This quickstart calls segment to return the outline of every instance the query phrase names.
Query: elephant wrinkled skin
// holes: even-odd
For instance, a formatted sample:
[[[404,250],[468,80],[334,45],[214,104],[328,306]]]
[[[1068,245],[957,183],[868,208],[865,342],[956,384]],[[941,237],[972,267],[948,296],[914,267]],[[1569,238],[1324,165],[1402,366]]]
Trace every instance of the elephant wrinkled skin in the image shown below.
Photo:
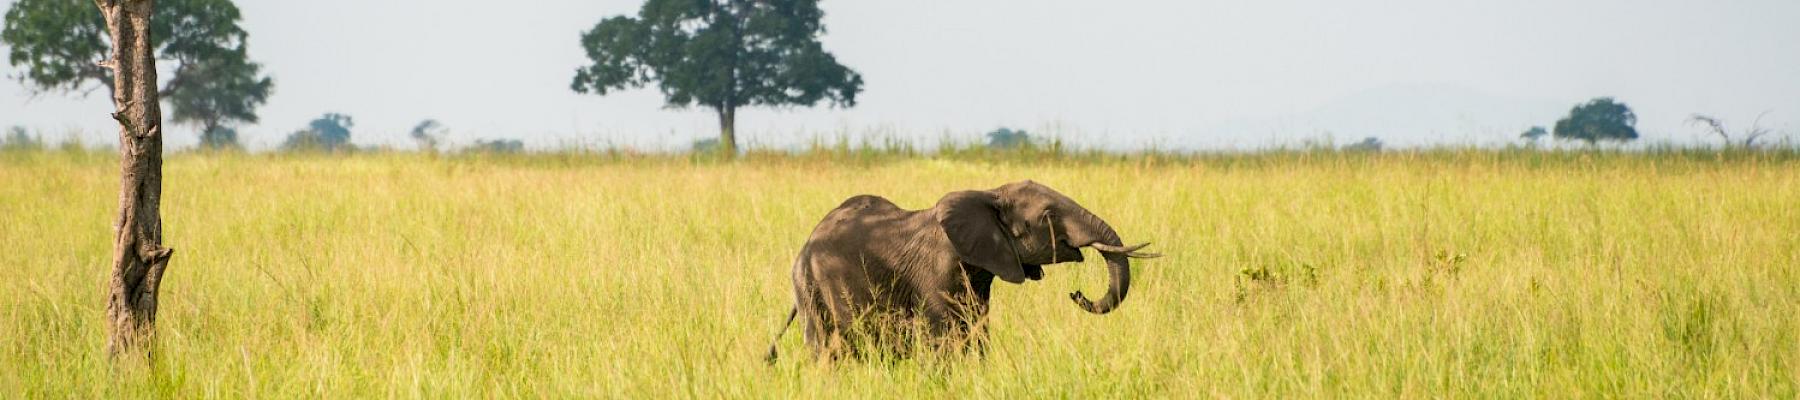
[[[1100,315],[1118,308],[1130,288],[1130,258],[1150,258],[1158,255],[1137,252],[1148,243],[1126,247],[1111,226],[1071,199],[1043,185],[1024,180],[985,191],[961,191],[947,194],[931,209],[906,211],[882,197],[866,195],[853,196],[828,214],[810,236],[793,265],[792,278],[796,302],[776,340],[798,316],[802,321],[806,345],[817,357],[855,356],[868,345],[902,354],[914,344],[923,343],[938,349],[981,348],[991,286],[995,278],[1015,284],[1043,278],[1043,265],[1084,260],[1080,247],[1094,247],[1106,259],[1111,282],[1106,294],[1096,303],[1078,291],[1069,296],[1081,309]],[[772,343],[766,359],[773,361],[777,350]]]

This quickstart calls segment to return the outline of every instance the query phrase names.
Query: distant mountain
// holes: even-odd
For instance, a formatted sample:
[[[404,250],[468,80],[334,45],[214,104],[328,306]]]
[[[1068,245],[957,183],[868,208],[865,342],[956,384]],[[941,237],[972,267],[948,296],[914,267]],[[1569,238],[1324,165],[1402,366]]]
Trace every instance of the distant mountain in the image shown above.
[[[1449,144],[1497,144],[1517,140],[1519,133],[1534,125],[1550,126],[1571,106],[1547,100],[1509,98],[1453,85],[1407,84],[1382,87],[1358,92],[1323,104],[1309,111],[1267,118],[1228,121],[1214,127],[1208,136],[1225,138],[1249,147],[1280,146],[1297,146],[1308,141],[1330,140],[1337,145],[1352,143],[1367,137],[1376,137],[1391,147]],[[1207,148],[1207,143],[1192,143],[1196,147]]]

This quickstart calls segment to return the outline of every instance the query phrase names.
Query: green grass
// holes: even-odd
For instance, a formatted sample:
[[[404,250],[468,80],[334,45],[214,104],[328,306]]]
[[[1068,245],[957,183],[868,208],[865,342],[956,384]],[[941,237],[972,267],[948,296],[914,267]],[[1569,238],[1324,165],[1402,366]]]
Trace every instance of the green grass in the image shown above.
[[[175,154],[167,162],[163,205],[167,243],[177,250],[164,286],[157,356],[149,369],[114,368],[103,355],[103,300],[117,190],[117,163],[110,155],[64,151],[0,153],[0,377],[0,397],[325,397],[857,397],[861,398],[1170,397],[1718,397],[1793,398],[1800,395],[1800,161],[1793,152],[1736,153],[1682,150],[1616,153],[1447,150],[1372,154],[1304,151],[1253,154],[1020,156],[990,161],[975,151],[898,155],[845,148],[798,155],[753,154],[740,161],[617,153],[435,157],[401,154],[338,156]],[[788,266],[811,227],[843,198],[864,192],[885,195],[906,208],[926,208],[944,193],[1031,178],[1068,194],[1111,222],[1128,241],[1149,241],[1167,257],[1138,263],[1131,297],[1112,315],[1089,316],[1067,301],[1066,292],[1104,288],[1101,262],[1048,267],[1046,280],[995,288],[992,348],[985,358],[952,357],[828,365],[807,362],[795,330],[782,341],[783,359],[769,367],[759,357],[791,300]]]

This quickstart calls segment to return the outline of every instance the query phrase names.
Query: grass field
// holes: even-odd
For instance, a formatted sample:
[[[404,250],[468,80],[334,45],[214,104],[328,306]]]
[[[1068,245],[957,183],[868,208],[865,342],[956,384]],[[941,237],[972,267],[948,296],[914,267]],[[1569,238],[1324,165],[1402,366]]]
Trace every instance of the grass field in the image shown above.
[[[590,156],[440,157],[400,154],[313,156],[175,154],[168,160],[164,205],[166,243],[177,250],[163,291],[158,353],[150,369],[115,369],[103,355],[103,297],[118,186],[116,161],[109,155],[47,151],[0,154],[0,397],[256,397],[260,398],[469,397],[761,398],[1282,397],[1715,397],[1796,398],[1800,388],[1800,162],[1791,154],[1442,151],[1380,153],[1287,152],[1190,158],[1098,157],[980,162],[960,159],[755,156],[735,163],[671,157]],[[782,340],[783,359],[769,367],[759,358],[791,301],[789,263],[815,222],[847,196],[873,192],[908,208],[926,208],[947,191],[988,187],[1028,178],[1061,190],[1111,222],[1128,242],[1149,241],[1167,257],[1137,263],[1130,298],[1112,315],[1089,316],[1066,299],[1070,290],[1103,291],[1107,276],[1100,260],[1049,267],[1044,281],[995,287],[992,348],[985,358],[937,357],[824,366],[806,361],[796,330]]]

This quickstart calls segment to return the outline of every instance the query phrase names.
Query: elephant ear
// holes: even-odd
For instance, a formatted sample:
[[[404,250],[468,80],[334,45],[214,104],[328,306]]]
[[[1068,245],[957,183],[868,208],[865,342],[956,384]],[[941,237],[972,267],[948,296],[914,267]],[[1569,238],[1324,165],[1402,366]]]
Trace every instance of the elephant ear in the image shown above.
[[[1012,240],[1006,231],[1001,211],[1002,205],[998,197],[991,193],[979,191],[963,191],[948,194],[937,205],[937,218],[962,262],[980,267],[1007,282],[1022,283],[1027,277],[1017,257]]]

